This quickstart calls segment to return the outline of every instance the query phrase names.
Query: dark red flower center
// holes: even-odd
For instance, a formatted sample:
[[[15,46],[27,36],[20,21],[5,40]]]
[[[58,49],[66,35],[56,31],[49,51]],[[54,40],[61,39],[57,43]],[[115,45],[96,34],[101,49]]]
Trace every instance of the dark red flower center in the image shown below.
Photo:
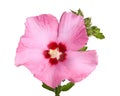
[[[49,59],[49,63],[53,65],[57,64],[59,61],[61,62],[65,60],[66,58],[66,53],[65,53],[67,49],[66,50],[66,46],[62,43],[57,44],[56,42],[52,42],[50,43],[49,43],[47,47],[48,47],[48,50],[45,50],[43,53],[44,57],[48,59]]]

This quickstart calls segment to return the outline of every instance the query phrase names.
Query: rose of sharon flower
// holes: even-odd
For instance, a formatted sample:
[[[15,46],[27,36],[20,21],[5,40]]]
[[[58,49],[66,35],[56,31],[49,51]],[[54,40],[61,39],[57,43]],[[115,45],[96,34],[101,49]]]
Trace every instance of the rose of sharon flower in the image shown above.
[[[56,18],[57,17],[55,17],[49,14],[43,14],[38,16],[32,17],[27,18],[25,25],[26,25],[25,33],[21,38],[17,49],[15,63],[18,66],[23,65],[29,69],[34,75],[37,78],[49,86],[53,88],[57,87],[61,82],[61,81],[66,79],[72,82],[76,82],[80,81],[89,75],[95,68],[97,64],[97,60],[96,51],[93,50],[89,51],[77,51],[81,48],[85,46],[88,40],[88,36],[87,35],[83,17],[72,13],[72,12],[67,13],[65,11],[61,17],[59,24]]]

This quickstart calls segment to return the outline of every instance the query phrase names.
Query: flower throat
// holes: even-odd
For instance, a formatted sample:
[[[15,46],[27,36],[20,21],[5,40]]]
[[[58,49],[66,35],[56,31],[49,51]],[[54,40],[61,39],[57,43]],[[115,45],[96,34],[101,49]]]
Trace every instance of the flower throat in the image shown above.
[[[67,50],[65,45],[61,43],[61,42],[57,44],[56,42],[52,42],[50,43],[49,43],[47,47],[48,47],[48,50],[44,50],[43,54],[46,59],[49,59],[49,63],[53,65],[58,64],[58,62],[61,62],[65,60],[66,58],[66,52],[65,54],[66,50]]]

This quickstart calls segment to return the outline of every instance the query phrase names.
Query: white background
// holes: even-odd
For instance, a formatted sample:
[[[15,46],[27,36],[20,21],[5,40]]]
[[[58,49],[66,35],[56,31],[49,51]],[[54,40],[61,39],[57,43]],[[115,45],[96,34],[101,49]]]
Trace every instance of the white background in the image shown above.
[[[94,38],[91,38],[88,43],[89,49],[96,49],[98,53],[99,59],[99,64],[96,69],[89,77],[78,83],[72,89],[67,92],[63,93],[61,93],[61,96],[120,96],[120,54],[120,49],[119,45],[120,37],[120,5],[119,0],[0,0],[0,96],[53,96],[55,95],[51,92],[47,91],[41,87],[41,82],[32,76],[32,74],[24,67],[17,67],[14,65],[14,61],[16,48],[17,47],[20,36],[24,33],[24,26],[25,18],[29,16],[40,15],[38,14],[46,13],[50,13],[57,17],[59,19],[63,11],[69,11],[69,9],[76,10],[80,7],[82,9],[86,17],[91,15],[93,23],[93,24],[99,26],[106,37],[106,39],[102,40],[98,40]]]

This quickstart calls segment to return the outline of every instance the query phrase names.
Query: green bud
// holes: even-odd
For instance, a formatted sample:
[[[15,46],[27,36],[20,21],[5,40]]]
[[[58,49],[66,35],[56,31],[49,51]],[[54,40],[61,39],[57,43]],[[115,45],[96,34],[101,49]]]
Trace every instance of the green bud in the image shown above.
[[[77,15],[80,15],[84,17],[83,13],[80,8],[79,8],[77,12]]]
[[[106,37],[102,34],[104,33],[101,33],[100,28],[99,28],[96,26],[90,26],[92,25],[91,20],[91,19],[92,18],[88,17],[84,19],[84,21],[87,33],[88,36],[93,36],[99,39],[103,39]],[[83,13],[82,13],[81,9],[79,9],[76,11],[71,10],[71,12],[77,15],[83,16],[84,17]],[[82,50],[81,48],[80,51],[86,51],[87,47],[84,48],[84,46]]]
[[[71,11],[71,12],[77,15],[77,12],[76,12],[72,10]]]
[[[83,13],[80,8],[79,10],[78,8],[77,12],[72,10],[70,11],[73,13],[77,15],[83,16],[84,17]]]
[[[86,27],[90,27],[92,25],[91,20],[91,18],[89,17],[84,19],[85,25]]]
[[[104,33],[101,33],[100,28],[99,28],[96,26],[92,26],[88,28],[87,27],[87,32],[88,36],[93,36],[99,39],[104,39],[106,37],[102,34]]]
[[[102,34],[104,33],[98,33],[94,34],[95,37],[99,39],[104,39],[106,37]]]

